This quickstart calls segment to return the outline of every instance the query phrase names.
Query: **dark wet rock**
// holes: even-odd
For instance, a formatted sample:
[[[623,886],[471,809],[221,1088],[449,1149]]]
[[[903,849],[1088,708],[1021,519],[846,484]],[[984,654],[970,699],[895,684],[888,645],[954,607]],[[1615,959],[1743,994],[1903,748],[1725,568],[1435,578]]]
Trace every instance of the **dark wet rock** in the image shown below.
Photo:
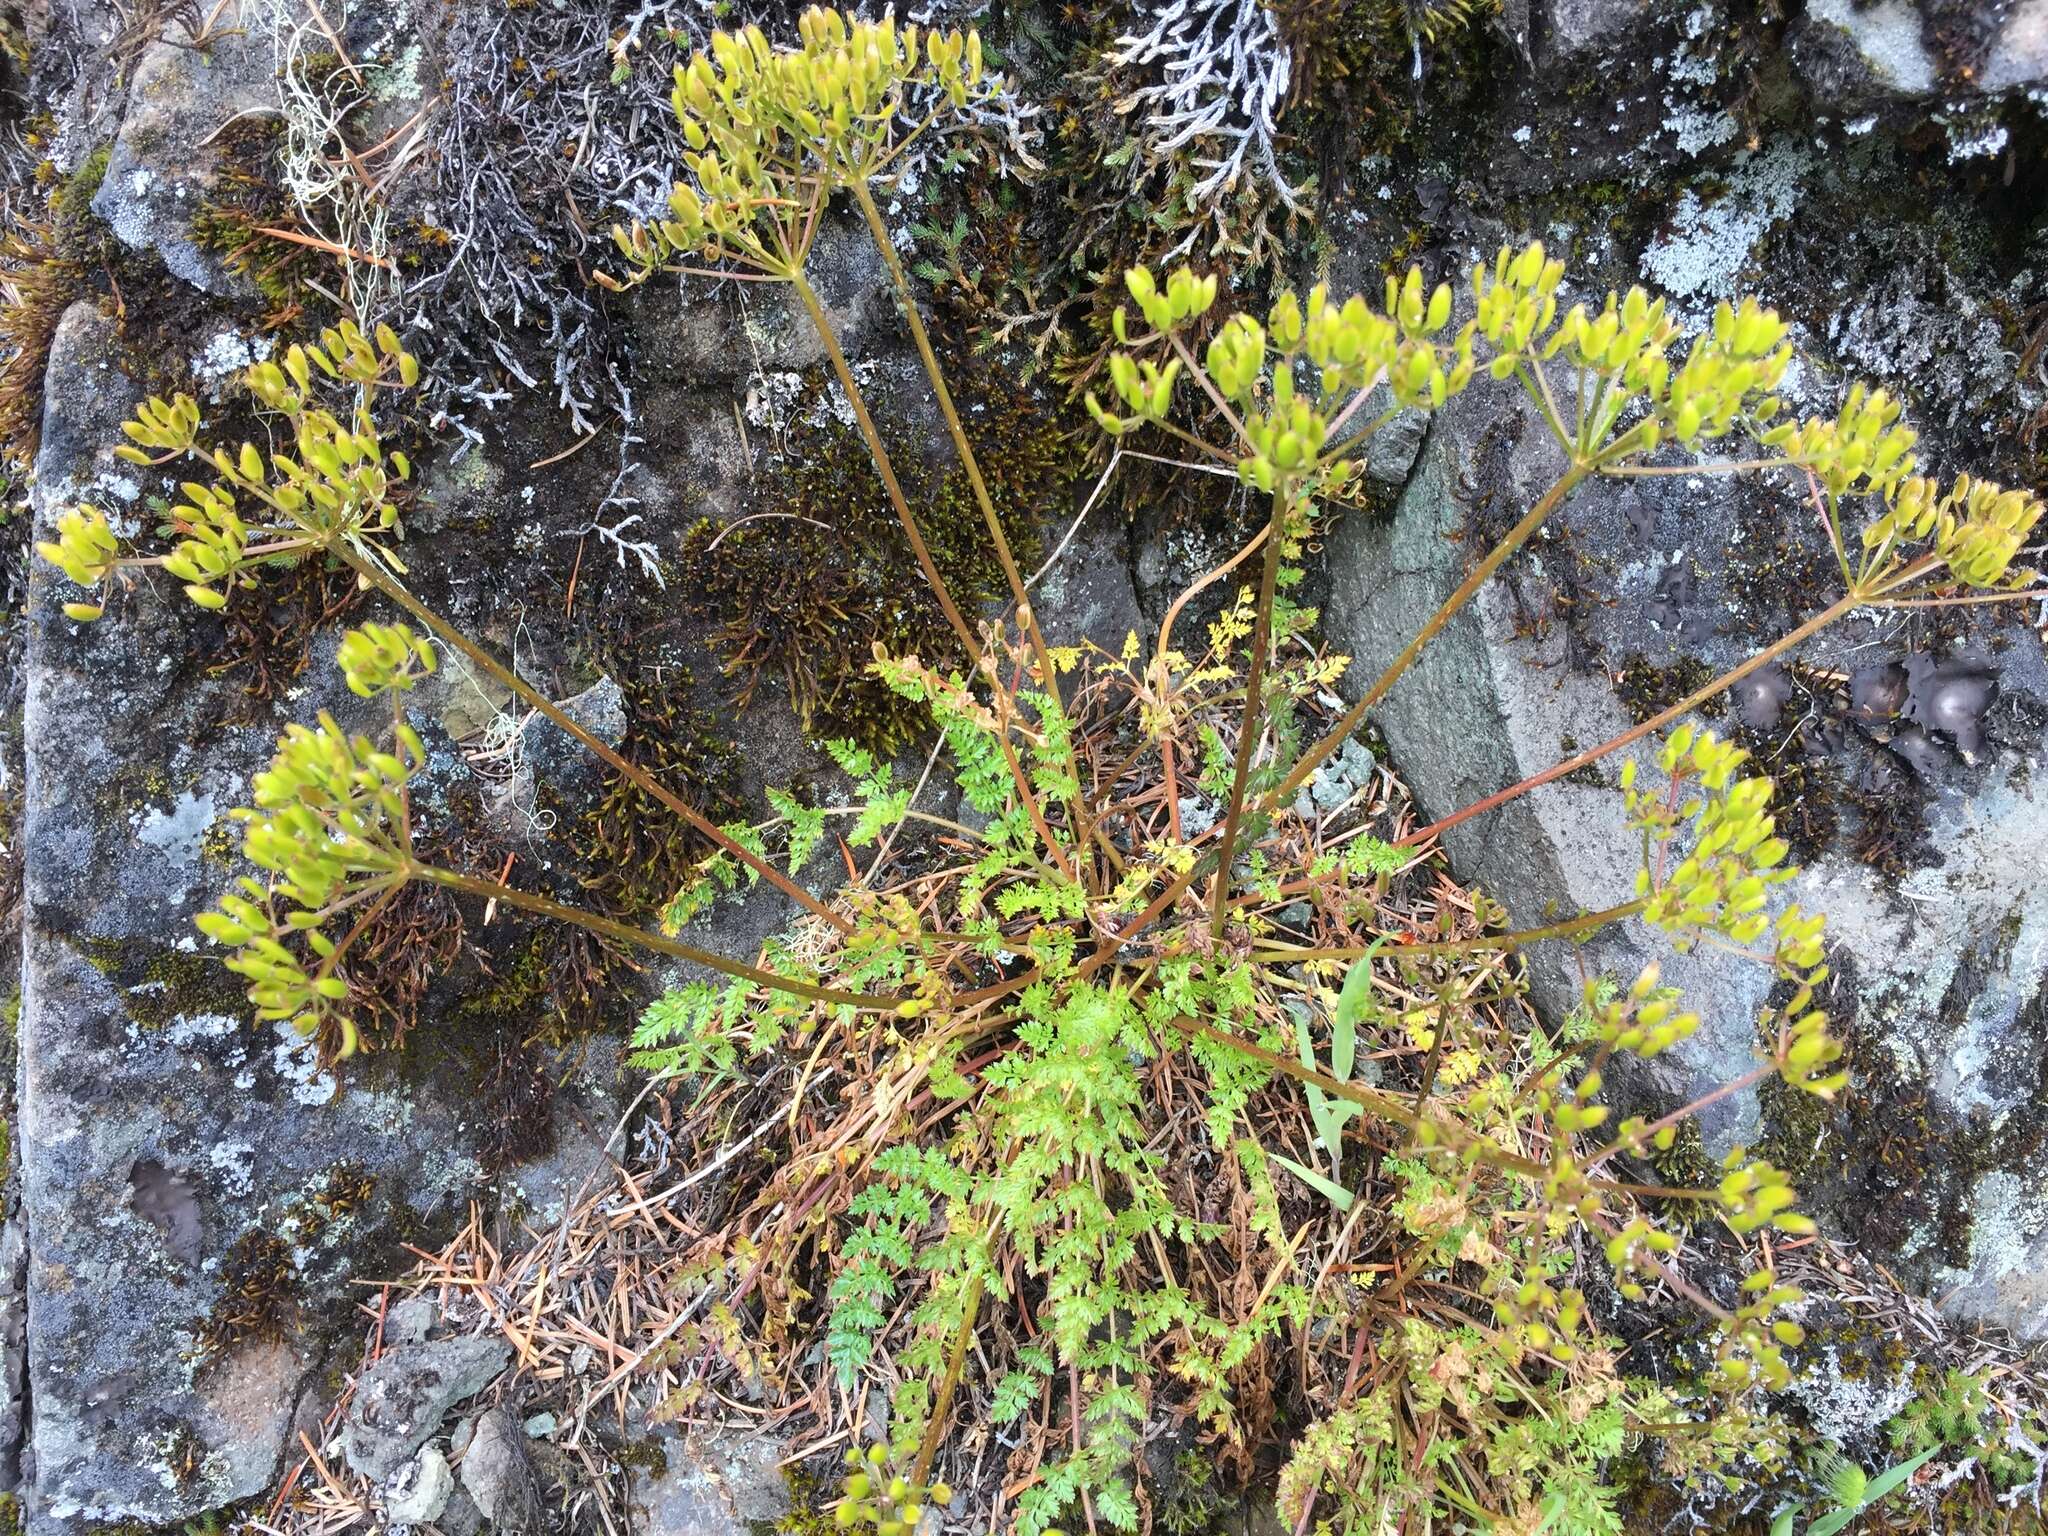
[[[527,1448],[527,1438],[519,1418],[507,1408],[496,1407],[476,1420],[461,1458],[459,1471],[463,1487],[497,1536],[532,1536],[541,1529],[544,1520],[538,1481]]]
[[[415,1343],[390,1349],[361,1377],[347,1415],[341,1453],[352,1469],[380,1483],[392,1478],[439,1428],[449,1410],[488,1387],[511,1361],[511,1346],[500,1338],[472,1337]]]
[[[1769,732],[1777,729],[1784,707],[1794,695],[1794,684],[1789,674],[1778,663],[1771,663],[1750,674],[1730,690],[1730,701],[1738,718],[1746,728],[1758,732]]]
[[[1906,662],[1908,693],[1903,715],[1929,730],[1941,732],[1953,738],[1959,751],[1972,757],[1983,747],[1985,715],[1997,697],[1996,675],[1984,665],[1961,660],[1942,662],[1918,653]]]

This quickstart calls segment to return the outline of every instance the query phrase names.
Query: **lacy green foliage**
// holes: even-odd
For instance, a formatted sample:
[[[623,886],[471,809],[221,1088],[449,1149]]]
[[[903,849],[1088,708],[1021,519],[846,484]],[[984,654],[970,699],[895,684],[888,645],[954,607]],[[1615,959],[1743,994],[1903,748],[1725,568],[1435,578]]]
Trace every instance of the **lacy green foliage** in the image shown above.
[[[1973,1460],[1997,1493],[2033,1485],[2048,1457],[2048,1423],[2037,1408],[2030,1413],[1997,1400],[1987,1375],[1951,1368],[1940,1373],[1924,1372],[1919,1393],[1885,1428],[1885,1436],[1894,1454],[1910,1457],[1924,1454]]]
[[[1298,1525],[1320,1494],[1334,1513],[1317,1522],[1317,1531],[1362,1536],[1412,1522],[1455,1522],[1498,1514],[1501,1529],[1558,1530],[1593,1536],[1617,1536],[1625,1529],[1604,1469],[1622,1450],[1631,1419],[1641,1422],[1644,1386],[1601,1375],[1528,1380],[1504,1358],[1487,1332],[1473,1327],[1442,1328],[1411,1319],[1386,1344],[1391,1367],[1376,1386],[1310,1429],[1297,1441],[1280,1476],[1276,1501],[1282,1522]],[[1440,1436],[1417,1456],[1414,1429],[1432,1425]],[[1483,1473],[1485,1503],[1473,1497],[1472,1473]]]

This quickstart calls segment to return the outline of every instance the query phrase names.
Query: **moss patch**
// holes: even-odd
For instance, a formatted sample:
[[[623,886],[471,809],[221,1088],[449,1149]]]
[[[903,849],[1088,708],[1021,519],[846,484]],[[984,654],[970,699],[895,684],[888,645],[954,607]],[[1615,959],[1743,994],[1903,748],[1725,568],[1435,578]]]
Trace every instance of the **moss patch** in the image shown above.
[[[850,426],[798,427],[785,463],[770,475],[756,515],[728,528],[703,520],[684,540],[682,586],[695,613],[715,623],[713,642],[742,707],[769,679],[785,691],[806,732],[851,738],[881,753],[900,751],[925,727],[925,709],[898,697],[867,671],[876,647],[948,666],[964,664],[961,648],[925,580],[862,439]],[[997,514],[1021,568],[1029,569],[1038,550],[1037,521],[1074,476],[1075,458],[1058,427],[987,366],[955,357],[946,364]],[[892,458],[934,563],[963,614],[1008,592],[968,479],[958,467],[935,473],[897,433],[888,433]]]

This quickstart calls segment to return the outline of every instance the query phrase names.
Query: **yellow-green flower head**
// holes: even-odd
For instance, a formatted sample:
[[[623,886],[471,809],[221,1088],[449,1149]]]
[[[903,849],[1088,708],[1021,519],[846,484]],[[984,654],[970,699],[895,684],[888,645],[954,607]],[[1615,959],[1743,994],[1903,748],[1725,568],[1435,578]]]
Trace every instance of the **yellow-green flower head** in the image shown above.
[[[391,691],[410,691],[420,677],[435,672],[437,657],[430,643],[407,626],[370,623],[346,633],[337,649],[337,662],[351,691],[364,698]]]
[[[1763,443],[1782,452],[1787,459],[1812,471],[1830,495],[1837,497],[1854,492],[1870,492],[1889,498],[1913,472],[1915,461],[1911,452],[1918,434],[1899,422],[1901,404],[1884,390],[1871,390],[1858,382],[1834,418],[1815,418],[1781,425],[1762,436]]]
[[[1490,368],[1497,379],[1512,375],[1517,362],[1548,330],[1557,312],[1556,290],[1563,278],[1563,263],[1547,257],[1542,242],[1532,242],[1519,252],[1503,246],[1490,272],[1484,265],[1475,266],[1472,276],[1477,328],[1497,353]]]
[[[1983,589],[2026,586],[2033,578],[2032,571],[2013,572],[2010,563],[2027,543],[2042,515],[2042,503],[2030,493],[1961,474],[1937,508],[1933,530],[1934,549],[1955,577],[1970,586]]]
[[[60,517],[57,540],[38,542],[38,554],[58,568],[77,585],[90,588],[97,585],[118,561],[118,544],[103,513],[92,506],[80,504]]]

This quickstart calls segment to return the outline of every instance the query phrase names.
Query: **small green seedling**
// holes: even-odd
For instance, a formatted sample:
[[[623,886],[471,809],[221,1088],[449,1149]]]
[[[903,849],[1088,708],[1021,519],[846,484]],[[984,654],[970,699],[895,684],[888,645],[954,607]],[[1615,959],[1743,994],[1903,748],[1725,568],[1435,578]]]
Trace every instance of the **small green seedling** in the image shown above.
[[[1331,1168],[1327,1177],[1284,1155],[1274,1154],[1272,1158],[1328,1198],[1339,1212],[1348,1212],[1356,1196],[1342,1182],[1343,1139],[1348,1122],[1363,1112],[1361,1106],[1347,1100],[1334,1100],[1313,1082],[1305,1085],[1313,1125]],[[1352,967],[1341,990],[1332,1028],[1329,1076],[1348,1084],[1355,1060],[1357,1032],[1360,1021],[1376,1021],[1380,1015],[1372,988],[1372,963],[1382,941],[1375,941],[1364,957]],[[1295,1014],[1298,1050],[1303,1068],[1313,1073],[1317,1068],[1306,1013]]]

